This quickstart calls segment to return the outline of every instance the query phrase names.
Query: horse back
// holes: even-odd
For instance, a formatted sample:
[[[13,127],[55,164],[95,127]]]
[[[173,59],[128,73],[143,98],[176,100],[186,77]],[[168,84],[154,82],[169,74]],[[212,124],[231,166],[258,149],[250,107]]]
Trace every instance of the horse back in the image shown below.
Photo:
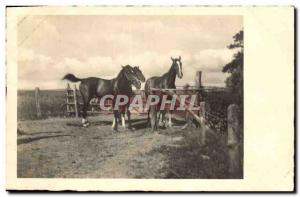
[[[113,89],[114,89],[113,85],[113,81],[112,80],[100,79],[98,80],[97,89],[97,96],[101,96],[100,97],[105,95],[112,94],[113,94]]]
[[[83,79],[81,84],[80,87],[86,91],[88,90],[90,96],[95,97],[93,96],[97,96],[100,97],[108,94],[112,94],[113,87],[112,86],[112,80],[108,80],[94,77],[91,77]]]
[[[148,96],[150,93],[150,88],[166,89],[173,88],[171,89],[175,88],[174,89],[176,88],[175,83],[173,84],[168,84],[168,82],[166,78],[164,76],[158,77],[154,76],[156,77],[152,77],[147,80],[145,86],[145,91]]]

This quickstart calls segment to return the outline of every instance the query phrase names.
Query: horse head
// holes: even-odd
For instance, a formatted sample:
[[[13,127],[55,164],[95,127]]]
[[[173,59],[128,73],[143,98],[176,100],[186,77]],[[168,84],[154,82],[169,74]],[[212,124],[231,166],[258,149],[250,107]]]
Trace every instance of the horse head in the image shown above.
[[[136,75],[134,69],[129,65],[125,65],[127,66],[122,66],[122,71],[127,80],[129,81],[130,85],[132,85],[136,87],[138,89],[142,88],[141,87],[141,83],[137,76]]]
[[[182,67],[181,56],[178,57],[180,58],[175,58],[171,57],[172,63],[173,61],[172,65],[172,68],[174,68],[179,79],[180,77],[180,80],[183,76]]]
[[[137,77],[141,82],[145,82],[145,78],[143,74],[139,68],[139,66],[134,66],[133,69]]]

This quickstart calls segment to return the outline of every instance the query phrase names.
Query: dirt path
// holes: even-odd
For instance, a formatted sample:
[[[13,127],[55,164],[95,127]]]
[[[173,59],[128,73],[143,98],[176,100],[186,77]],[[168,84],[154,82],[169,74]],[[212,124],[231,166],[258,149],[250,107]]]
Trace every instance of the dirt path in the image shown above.
[[[108,115],[90,118],[91,124],[90,128],[82,128],[79,119],[51,119],[35,121],[26,121],[20,122],[18,127],[22,133],[18,137],[18,177],[47,177],[92,178],[164,178],[167,172],[161,169],[168,168],[167,155],[161,151],[155,151],[163,147],[170,146],[179,146],[182,142],[182,137],[169,133],[176,133],[179,129],[173,129],[163,133],[154,133],[145,128],[145,117],[132,117],[136,121],[132,124],[137,129],[134,131],[122,130],[116,133],[111,130],[110,122],[112,117]]]

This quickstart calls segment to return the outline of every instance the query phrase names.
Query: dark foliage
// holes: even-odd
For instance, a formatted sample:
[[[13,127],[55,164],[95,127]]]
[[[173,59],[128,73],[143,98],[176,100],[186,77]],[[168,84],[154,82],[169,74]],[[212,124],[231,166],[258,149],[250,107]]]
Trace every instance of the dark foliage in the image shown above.
[[[229,91],[231,92],[232,96],[238,105],[243,106],[243,59],[244,57],[243,30],[242,30],[233,36],[233,43],[228,46],[228,48],[233,50],[237,50],[237,51],[234,55],[232,61],[227,64],[223,67],[223,72],[226,72],[231,74],[226,80],[226,85]]]

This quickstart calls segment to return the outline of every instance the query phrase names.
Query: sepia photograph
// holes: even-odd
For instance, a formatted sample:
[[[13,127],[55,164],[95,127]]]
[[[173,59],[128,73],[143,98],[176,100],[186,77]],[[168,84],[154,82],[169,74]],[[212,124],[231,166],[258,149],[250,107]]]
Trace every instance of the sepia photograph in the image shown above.
[[[160,12],[154,12],[155,8],[125,8],[75,8],[61,7],[55,11],[55,7],[8,7],[7,11],[8,15],[8,31],[12,29],[13,34],[7,34],[8,46],[8,95],[12,94],[16,96],[15,100],[8,103],[9,115],[17,118],[8,120],[16,130],[7,130],[16,134],[9,141],[16,144],[14,149],[16,156],[14,177],[21,180],[33,180],[37,178],[45,180],[86,180],[90,179],[133,180],[203,180],[232,180],[243,181],[246,177],[245,159],[253,154],[250,149],[244,150],[244,146],[248,139],[243,136],[245,132],[250,133],[254,130],[245,130],[245,94],[244,49],[248,45],[251,50],[254,43],[244,41],[244,35],[250,35],[255,28],[245,26],[245,13],[237,11],[232,14],[228,11],[203,12],[194,6],[195,15],[178,7],[182,12],[176,14],[176,8],[166,7]],[[252,143],[250,136],[248,143],[254,146],[260,142]],[[60,189],[69,189],[62,184]],[[11,56],[13,64],[9,64]]]
[[[27,178],[198,178],[243,178],[243,151],[243,25],[242,16],[52,16],[29,16],[20,17],[18,24],[18,156],[18,177]],[[145,110],[128,106],[137,102],[129,102],[114,108],[116,99],[103,99],[103,105],[110,109],[102,109],[100,102],[103,97],[109,95],[125,95],[132,101],[136,95],[140,96],[144,106],[150,95],[158,95],[161,99],[159,104],[162,108],[153,105],[153,109]],[[198,100],[192,104],[203,108],[194,111],[170,109],[162,101],[162,95],[190,96],[195,95]],[[170,97],[163,101],[177,102]],[[231,120],[228,131],[228,115]]]

